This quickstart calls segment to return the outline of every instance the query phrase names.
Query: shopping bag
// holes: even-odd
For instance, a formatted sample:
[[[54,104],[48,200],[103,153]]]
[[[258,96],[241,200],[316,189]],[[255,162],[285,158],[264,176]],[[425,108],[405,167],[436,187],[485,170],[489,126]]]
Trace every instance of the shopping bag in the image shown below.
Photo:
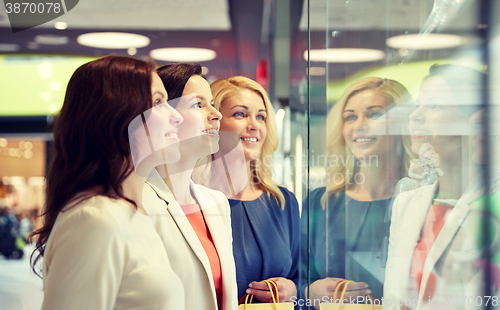
[[[294,308],[293,303],[280,303],[279,300],[277,285],[274,281],[269,280],[264,280],[265,284],[266,282],[272,294],[273,303],[256,303],[252,304],[253,295],[247,294],[241,298],[245,300],[245,303],[238,306],[238,310],[293,310]],[[274,286],[274,291],[273,289]]]
[[[334,295],[333,301],[329,303],[324,303],[320,305],[320,310],[340,310],[344,309],[355,310],[370,310],[381,309],[384,307],[380,304],[376,304],[373,300],[369,295],[364,298],[367,302],[366,304],[354,303],[350,303],[348,300],[343,303],[345,294],[349,283],[354,282],[352,281],[345,280],[338,283],[335,290]],[[340,299],[337,300],[337,295],[342,284],[344,284],[344,287],[340,296]]]

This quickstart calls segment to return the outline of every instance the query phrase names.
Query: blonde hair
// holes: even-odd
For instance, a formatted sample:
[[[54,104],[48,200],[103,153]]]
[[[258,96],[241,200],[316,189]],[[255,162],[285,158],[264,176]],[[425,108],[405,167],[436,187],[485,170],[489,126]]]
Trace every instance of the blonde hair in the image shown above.
[[[214,107],[220,111],[223,104],[232,97],[237,94],[242,90],[246,89],[255,93],[261,97],[264,103],[267,113],[265,120],[265,124],[267,131],[267,135],[262,147],[262,150],[258,159],[250,161],[251,173],[251,180],[256,184],[260,185],[263,190],[276,199],[282,209],[284,209],[285,203],[285,199],[283,194],[277,185],[272,179],[273,169],[269,162],[279,145],[279,141],[275,119],[275,114],[274,109],[265,89],[256,82],[248,78],[241,76],[234,76],[236,77],[225,78],[217,80],[211,84],[211,90],[214,97]]]
[[[334,195],[338,195],[342,189],[344,189],[347,181],[351,182],[354,177],[354,171],[356,162],[352,153],[346,146],[345,140],[342,133],[344,124],[343,111],[348,101],[355,95],[366,90],[373,90],[378,92],[386,97],[387,102],[393,103],[389,106],[398,106],[411,105],[412,99],[406,88],[397,81],[373,77],[369,77],[360,80],[352,84],[348,87],[328,114],[327,119],[327,158],[347,158],[347,160],[336,161],[334,164],[329,163],[327,167],[327,176],[329,176],[325,192],[321,199],[321,204],[324,209],[329,196]],[[404,165],[401,165],[400,178],[404,176],[409,166],[410,160],[416,157],[411,150],[411,140],[406,127],[402,136],[404,159]],[[349,173],[351,173],[351,178],[348,180]]]

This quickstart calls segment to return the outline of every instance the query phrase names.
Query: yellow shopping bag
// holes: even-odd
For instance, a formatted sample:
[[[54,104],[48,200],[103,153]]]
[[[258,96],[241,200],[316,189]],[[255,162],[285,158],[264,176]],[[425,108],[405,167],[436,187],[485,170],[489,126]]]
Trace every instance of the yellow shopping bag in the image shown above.
[[[333,302],[329,303],[324,303],[320,305],[320,310],[340,310],[344,309],[357,310],[369,310],[382,309],[383,307],[381,304],[377,305],[374,304],[373,299],[369,296],[366,297],[367,301],[369,300],[370,302],[366,304],[359,304],[347,302],[343,302],[344,298],[347,288],[348,284],[354,282],[352,281],[345,280],[338,283],[335,290],[334,295]],[[343,283],[344,287],[339,300],[337,300],[337,294]]]
[[[269,280],[264,280],[265,284],[266,282],[272,294],[273,303],[260,303],[252,304],[253,295],[247,294],[245,298],[245,303],[238,306],[238,310],[293,310],[294,308],[293,303],[280,303],[279,298],[277,286],[275,282]],[[274,291],[273,289],[274,286]]]

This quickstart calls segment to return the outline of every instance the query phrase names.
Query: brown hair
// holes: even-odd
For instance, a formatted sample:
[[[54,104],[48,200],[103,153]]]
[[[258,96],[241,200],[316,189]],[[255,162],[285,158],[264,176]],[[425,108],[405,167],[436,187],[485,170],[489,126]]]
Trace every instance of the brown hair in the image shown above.
[[[133,167],[128,135],[128,125],[139,114],[152,107],[152,99],[151,88],[154,65],[134,58],[115,56],[109,56],[81,65],[73,74],[68,84],[62,109],[56,119],[53,131],[54,139],[52,150],[52,157],[47,176],[47,197],[43,212],[43,226],[30,235],[30,239],[37,237],[36,248],[31,257],[32,268],[36,272],[36,262],[44,255],[45,246],[58,215],[69,202],[73,200],[78,193],[89,191],[82,199],[97,195],[124,199],[135,205],[135,203],[123,196],[121,184],[133,172]],[[37,250],[39,254],[34,258]]]
[[[193,75],[202,75],[202,69],[199,64],[177,63],[163,66],[157,69],[157,72],[163,83],[167,91],[169,100],[175,99],[181,97],[184,90],[185,86],[189,80]],[[174,102],[170,101],[169,103],[173,104]]]

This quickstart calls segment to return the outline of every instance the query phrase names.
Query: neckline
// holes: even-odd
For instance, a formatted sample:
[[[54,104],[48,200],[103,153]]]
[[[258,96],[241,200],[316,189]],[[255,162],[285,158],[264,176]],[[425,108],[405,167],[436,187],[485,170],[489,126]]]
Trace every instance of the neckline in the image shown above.
[[[346,192],[344,192],[345,197],[348,199],[353,200],[351,201],[362,202],[368,203],[379,202],[383,202],[394,199],[396,197],[385,198],[387,199],[375,200],[371,200],[367,201],[359,200],[353,198],[349,196],[348,196]]]
[[[233,199],[231,198],[227,200],[229,200],[245,202],[253,202],[261,199],[265,192],[264,190],[258,197],[252,200],[247,200]]]

